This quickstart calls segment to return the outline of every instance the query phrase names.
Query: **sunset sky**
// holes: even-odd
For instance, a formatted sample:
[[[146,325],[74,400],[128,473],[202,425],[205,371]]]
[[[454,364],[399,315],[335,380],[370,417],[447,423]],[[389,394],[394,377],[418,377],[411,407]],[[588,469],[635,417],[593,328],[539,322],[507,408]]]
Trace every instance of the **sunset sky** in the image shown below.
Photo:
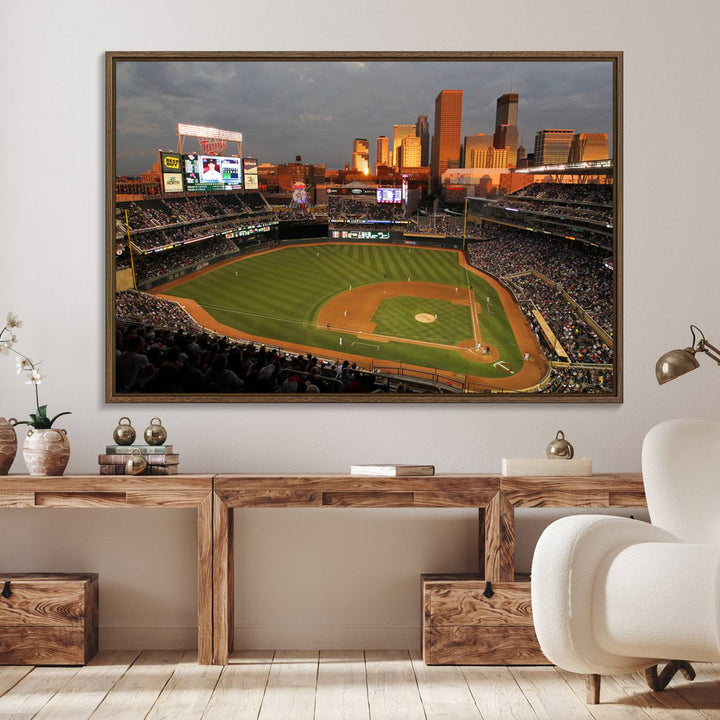
[[[568,128],[580,132],[607,132],[612,153],[612,66],[611,62],[449,61],[338,62],[324,61],[245,61],[201,62],[185,60],[166,62],[117,61],[116,91],[117,175],[136,175],[149,169],[157,159],[157,149],[177,150],[177,122],[243,132],[243,154],[261,162],[286,163],[300,155],[305,163],[326,163],[328,169],[341,168],[350,161],[354,137],[364,137],[370,141],[370,161],[373,168],[377,135],[392,137],[393,124],[415,124],[418,115],[428,114],[432,136],[435,97],[443,88],[464,90],[462,136],[494,132],[496,99],[506,92],[519,93],[518,125],[520,138],[528,152],[532,152],[536,130],[548,128]],[[196,152],[201,148],[195,139],[187,139],[184,152]]]

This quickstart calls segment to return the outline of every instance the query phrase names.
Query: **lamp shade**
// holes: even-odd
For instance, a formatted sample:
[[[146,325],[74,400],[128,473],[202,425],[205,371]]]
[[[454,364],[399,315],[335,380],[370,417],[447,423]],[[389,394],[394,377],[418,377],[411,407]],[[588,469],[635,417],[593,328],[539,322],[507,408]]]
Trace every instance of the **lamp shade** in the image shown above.
[[[695,351],[691,348],[672,350],[662,355],[657,361],[655,371],[657,380],[659,384],[663,384],[700,366],[695,356]]]

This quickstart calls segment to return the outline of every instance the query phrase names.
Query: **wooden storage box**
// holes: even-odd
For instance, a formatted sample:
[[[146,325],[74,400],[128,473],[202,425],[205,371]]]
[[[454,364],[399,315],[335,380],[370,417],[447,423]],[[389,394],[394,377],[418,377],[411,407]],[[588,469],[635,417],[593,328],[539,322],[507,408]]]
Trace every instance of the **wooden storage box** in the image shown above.
[[[423,610],[423,660],[430,665],[509,665],[550,664],[540,649],[534,630],[532,619],[529,576],[516,576],[516,582],[491,583],[492,595],[488,598],[484,594],[487,584],[478,574],[454,574],[432,575],[424,574],[422,578]]]
[[[0,574],[0,664],[25,665],[82,665],[89,661],[98,651],[98,574]]]

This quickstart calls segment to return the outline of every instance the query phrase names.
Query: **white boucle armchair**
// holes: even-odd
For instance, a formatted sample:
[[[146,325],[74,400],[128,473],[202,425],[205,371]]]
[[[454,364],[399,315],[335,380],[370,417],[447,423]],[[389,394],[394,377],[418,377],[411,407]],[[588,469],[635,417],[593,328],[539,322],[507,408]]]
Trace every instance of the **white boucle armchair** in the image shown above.
[[[599,703],[601,676],[644,670],[652,690],[662,690],[679,669],[689,680],[695,677],[690,661],[720,662],[720,423],[695,420],[673,420],[661,423],[648,432],[642,448],[642,470],[651,524],[631,519],[608,516],[570,516],[554,522],[543,533],[535,550],[532,566],[532,608],[535,628],[542,651],[551,662],[569,671],[588,674],[588,702]],[[664,670],[658,675],[657,664],[668,661]]]

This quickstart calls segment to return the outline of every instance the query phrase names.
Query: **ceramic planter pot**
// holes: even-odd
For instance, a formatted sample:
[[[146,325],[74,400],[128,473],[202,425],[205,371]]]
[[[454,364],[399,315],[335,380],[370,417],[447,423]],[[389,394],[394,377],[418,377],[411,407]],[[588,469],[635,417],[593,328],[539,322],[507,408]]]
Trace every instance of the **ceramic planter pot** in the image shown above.
[[[30,475],[37,476],[57,476],[62,475],[68,463],[70,454],[70,447],[66,431],[62,429],[37,429],[29,427],[23,445],[23,456]]]
[[[0,417],[0,475],[7,475],[15,457],[17,450],[17,439],[14,427],[14,417],[7,421],[4,417]]]

